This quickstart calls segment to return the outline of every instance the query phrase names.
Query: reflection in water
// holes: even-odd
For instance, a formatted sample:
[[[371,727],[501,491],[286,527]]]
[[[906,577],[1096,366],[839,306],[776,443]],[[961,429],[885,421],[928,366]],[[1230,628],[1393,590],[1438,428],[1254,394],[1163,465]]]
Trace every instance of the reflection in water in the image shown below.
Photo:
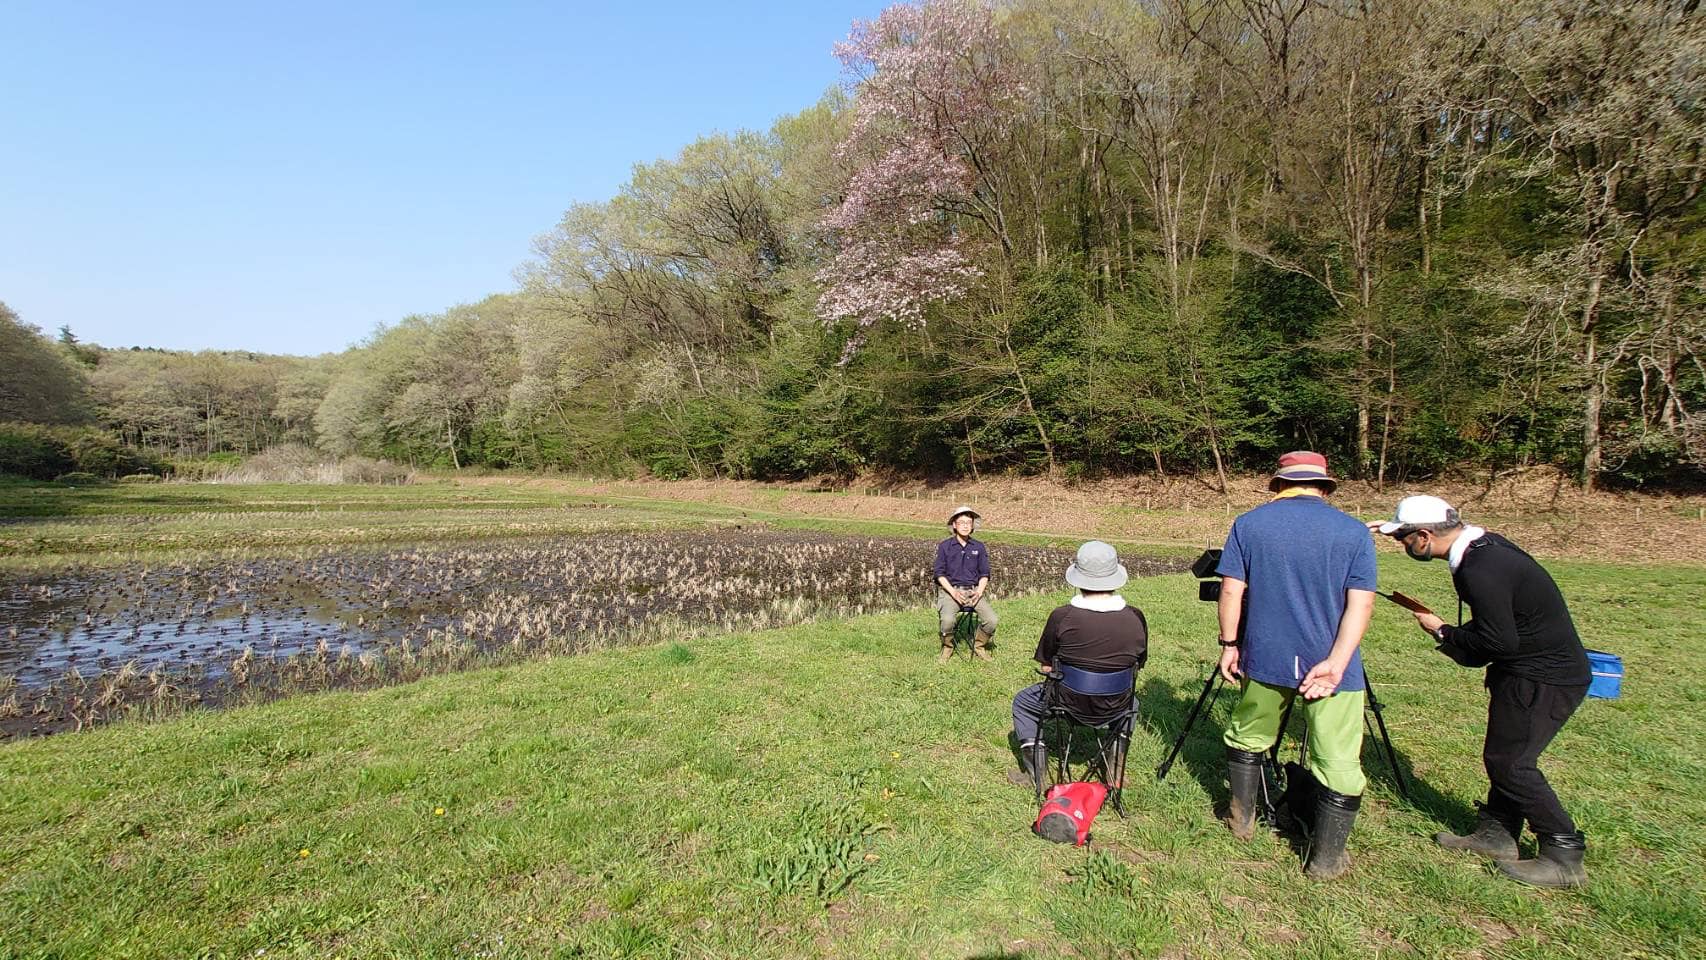
[[[0,738],[27,729],[80,726],[114,715],[139,696],[165,705],[189,697],[205,703],[230,702],[235,687],[250,695],[383,682],[390,678],[538,654],[574,653],[607,645],[661,638],[681,630],[706,633],[777,626],[816,617],[857,614],[931,603],[933,541],[758,531],[724,530],[538,538],[356,550],[305,550],[283,555],[76,570],[0,581]],[[1038,589],[1058,589],[1070,553],[1052,548],[996,547],[996,589],[1007,596]],[[1137,573],[1177,569],[1177,562],[1129,558]]]
[[[46,686],[74,668],[84,676],[120,668],[129,662],[144,673],[156,667],[172,669],[195,664],[206,665],[205,677],[216,680],[226,674],[226,664],[250,647],[257,656],[279,657],[313,649],[324,640],[334,651],[347,650],[351,655],[378,648],[382,639],[377,633],[316,617],[299,618],[259,615],[242,615],[173,622],[154,621],[79,623],[67,626],[60,620],[48,629],[18,630],[16,636],[0,636],[0,675],[13,675],[24,689]]]

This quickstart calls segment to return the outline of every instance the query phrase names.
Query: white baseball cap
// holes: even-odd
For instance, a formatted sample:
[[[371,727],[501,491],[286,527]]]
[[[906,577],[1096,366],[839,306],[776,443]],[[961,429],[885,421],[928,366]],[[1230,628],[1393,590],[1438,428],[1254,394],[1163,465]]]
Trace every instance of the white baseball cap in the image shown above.
[[[1446,500],[1430,495],[1417,495],[1404,498],[1398,503],[1393,520],[1379,524],[1378,532],[1384,535],[1390,535],[1402,529],[1421,525],[1450,523],[1458,520],[1457,512]]]

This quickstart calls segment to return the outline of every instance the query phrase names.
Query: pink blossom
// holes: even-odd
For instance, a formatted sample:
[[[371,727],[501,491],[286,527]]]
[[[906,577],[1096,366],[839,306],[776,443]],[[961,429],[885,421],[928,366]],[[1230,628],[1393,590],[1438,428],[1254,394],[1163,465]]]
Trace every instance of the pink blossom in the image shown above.
[[[884,319],[921,327],[928,305],[961,297],[983,272],[971,260],[957,212],[973,207],[979,184],[970,159],[978,149],[1003,136],[1022,90],[1014,77],[990,6],[970,0],[928,0],[888,7],[875,21],[859,21],[834,52],[858,84],[848,136],[837,146],[838,156],[857,162],[842,202],[823,217],[820,225],[830,233],[836,256],[816,277],[825,287],[817,308],[825,323],[853,319],[859,326],[848,350],[856,350],[869,326]]]

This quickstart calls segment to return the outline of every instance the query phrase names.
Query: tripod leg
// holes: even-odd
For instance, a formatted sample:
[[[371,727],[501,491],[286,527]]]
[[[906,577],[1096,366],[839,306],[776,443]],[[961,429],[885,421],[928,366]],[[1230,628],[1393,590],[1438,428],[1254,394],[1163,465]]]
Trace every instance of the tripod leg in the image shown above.
[[[1218,664],[1210,666],[1210,671],[1199,697],[1188,715],[1185,723],[1169,755],[1156,769],[1156,777],[1158,781],[1164,780],[1182,750],[1186,739],[1203,708],[1205,702],[1210,701],[1211,692],[1217,701],[1218,695],[1217,679],[1223,681],[1219,675]]]
[[[1367,690],[1369,711],[1373,714],[1400,796],[1408,802],[1414,802],[1410,795],[1407,782],[1399,765],[1396,752],[1383,718],[1383,706],[1377,699],[1371,682],[1367,678],[1365,669],[1365,686]]]

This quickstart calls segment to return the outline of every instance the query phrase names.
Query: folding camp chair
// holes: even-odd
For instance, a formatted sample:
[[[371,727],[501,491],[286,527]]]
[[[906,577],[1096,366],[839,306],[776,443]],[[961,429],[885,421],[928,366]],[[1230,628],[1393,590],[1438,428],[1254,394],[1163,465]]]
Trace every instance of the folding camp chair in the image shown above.
[[[955,621],[954,627],[951,637],[953,646],[957,649],[963,646],[968,652],[973,649],[975,638],[980,622],[974,607],[961,606]]]
[[[1048,705],[1042,721],[1055,720],[1064,730],[1064,741],[1056,754],[1055,777],[1057,783],[1071,782],[1071,756],[1075,730],[1088,730],[1095,745],[1095,755],[1085,763],[1083,774],[1092,775],[1109,788],[1109,801],[1123,819],[1122,793],[1127,752],[1138,708],[1135,686],[1135,669],[1107,672],[1088,671],[1062,664],[1049,672],[1045,684],[1045,701]],[[1128,699],[1119,713],[1099,723],[1091,723],[1074,714],[1058,695],[1062,689],[1089,696],[1127,695]],[[1034,777],[1040,803],[1042,797],[1042,776]]]

